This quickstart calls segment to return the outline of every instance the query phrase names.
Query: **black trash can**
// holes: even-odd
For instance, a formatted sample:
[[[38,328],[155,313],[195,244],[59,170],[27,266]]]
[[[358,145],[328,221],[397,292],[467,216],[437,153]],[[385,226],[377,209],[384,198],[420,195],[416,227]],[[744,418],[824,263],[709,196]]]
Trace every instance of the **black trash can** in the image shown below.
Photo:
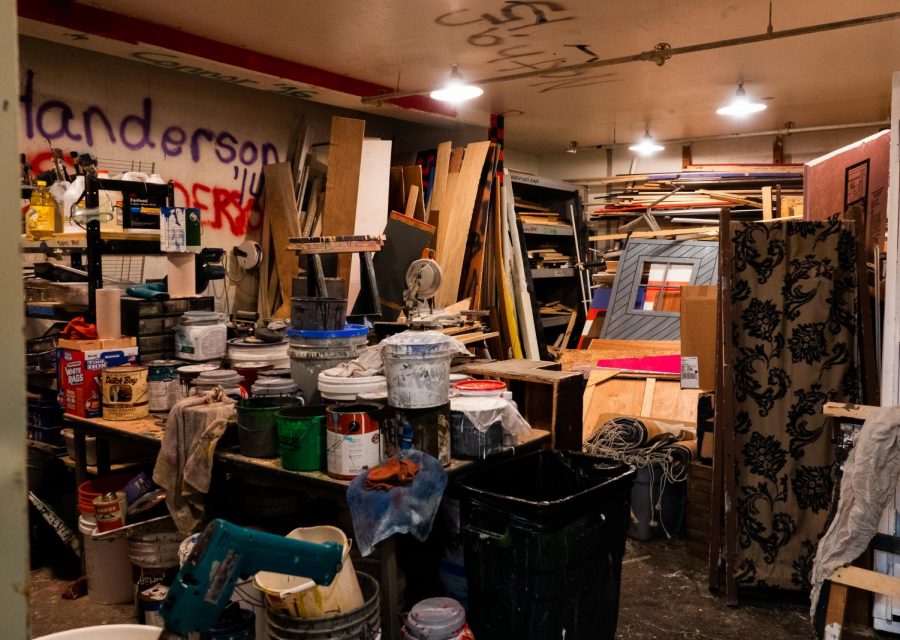
[[[512,459],[472,473],[457,481],[463,495],[461,516],[468,590],[468,619],[478,640],[542,639],[614,639],[617,625],[621,567],[630,510],[630,497],[636,469],[628,465],[575,452],[541,451]]]

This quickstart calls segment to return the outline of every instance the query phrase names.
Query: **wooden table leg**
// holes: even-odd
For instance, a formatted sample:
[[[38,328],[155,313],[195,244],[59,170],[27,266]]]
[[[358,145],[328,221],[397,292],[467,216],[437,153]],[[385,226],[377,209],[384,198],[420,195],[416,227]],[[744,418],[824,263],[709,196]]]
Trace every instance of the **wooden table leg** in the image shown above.
[[[840,640],[844,623],[849,589],[847,586],[832,582],[830,586],[830,591],[826,613],[824,634],[823,635],[824,640]]]
[[[86,437],[84,431],[72,425],[74,440],[74,455],[76,486],[79,486],[87,480],[86,449]]]
[[[383,590],[381,596],[382,620],[382,637],[386,640],[400,640],[400,604],[399,581],[395,538],[392,536],[378,544],[381,560],[381,584]]]

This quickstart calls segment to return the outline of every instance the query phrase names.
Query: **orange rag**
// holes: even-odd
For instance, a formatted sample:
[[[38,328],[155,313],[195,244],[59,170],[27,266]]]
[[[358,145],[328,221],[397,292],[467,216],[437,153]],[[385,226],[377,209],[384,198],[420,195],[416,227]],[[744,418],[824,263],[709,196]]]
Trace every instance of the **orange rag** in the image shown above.
[[[410,483],[419,470],[419,466],[411,460],[395,458],[390,459],[386,462],[369,470],[364,486],[366,490],[382,490],[387,491],[395,487],[404,486]]]
[[[96,327],[93,323],[87,323],[84,317],[76,317],[70,321],[60,333],[63,338],[73,340],[93,340],[98,339]]]

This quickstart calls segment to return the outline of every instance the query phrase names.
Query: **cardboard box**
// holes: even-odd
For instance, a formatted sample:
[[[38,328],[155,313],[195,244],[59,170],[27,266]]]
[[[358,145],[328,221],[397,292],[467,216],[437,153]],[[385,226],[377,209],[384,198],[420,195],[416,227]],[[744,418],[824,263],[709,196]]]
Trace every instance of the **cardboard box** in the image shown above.
[[[60,339],[58,351],[58,397],[60,405],[67,414],[88,418],[102,416],[100,377],[102,370],[107,367],[133,363],[138,361],[138,348],[133,337],[89,340],[76,341]]]
[[[682,286],[681,291],[681,307],[680,314],[682,367],[681,378],[681,387],[708,390],[715,390],[715,373],[717,306],[718,287],[713,285],[706,286]]]

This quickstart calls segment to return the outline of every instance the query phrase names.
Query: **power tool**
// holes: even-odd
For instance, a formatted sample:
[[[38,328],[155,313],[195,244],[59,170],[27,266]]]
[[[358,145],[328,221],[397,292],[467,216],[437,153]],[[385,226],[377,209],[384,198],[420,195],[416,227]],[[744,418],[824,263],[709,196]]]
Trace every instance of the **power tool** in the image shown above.
[[[217,518],[207,526],[170,587],[160,611],[166,626],[159,640],[172,640],[195,637],[213,626],[228,603],[238,579],[244,579],[260,571],[269,571],[307,577],[320,585],[329,586],[341,569],[342,546],[333,542],[317,544],[244,528]]]

